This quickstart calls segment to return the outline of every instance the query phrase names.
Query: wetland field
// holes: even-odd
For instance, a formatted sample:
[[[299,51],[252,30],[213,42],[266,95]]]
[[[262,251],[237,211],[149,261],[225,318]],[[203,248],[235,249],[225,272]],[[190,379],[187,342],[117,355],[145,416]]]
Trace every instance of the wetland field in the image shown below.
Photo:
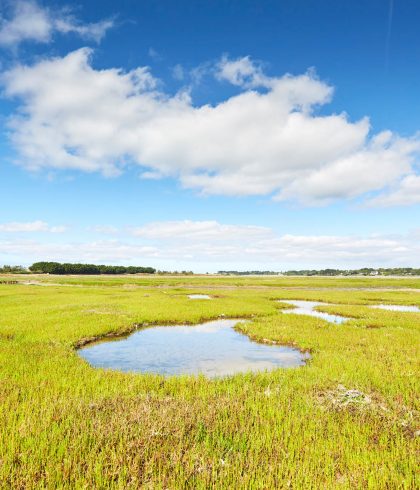
[[[181,488],[290,489],[419,489],[418,475],[420,440],[419,410],[420,278],[321,277],[141,276],[82,276],[0,275],[0,489],[68,488],[94,489],[176,489]],[[182,356],[183,340],[191,346],[184,356],[189,360],[200,352],[200,361],[217,362],[216,349],[223,347],[223,363],[229,362],[230,341],[235,342],[232,352],[240,359],[242,345],[268,348],[270,358],[277,348],[304,361],[293,366],[269,363],[264,350],[244,354],[243,372],[225,376],[209,376],[195,364],[198,374],[164,375],[153,372],[153,367],[167,362],[169,368],[160,372],[179,372],[169,364]],[[126,370],[95,367],[82,352],[112,344],[112,355],[145,356],[152,372],[133,369],[140,363],[128,361]],[[263,369],[249,370],[254,353]],[[123,350],[130,338],[136,338],[137,347]],[[207,336],[186,337],[204,327]],[[101,349],[99,356],[109,356],[110,348]],[[152,354],[152,345],[163,353]]]

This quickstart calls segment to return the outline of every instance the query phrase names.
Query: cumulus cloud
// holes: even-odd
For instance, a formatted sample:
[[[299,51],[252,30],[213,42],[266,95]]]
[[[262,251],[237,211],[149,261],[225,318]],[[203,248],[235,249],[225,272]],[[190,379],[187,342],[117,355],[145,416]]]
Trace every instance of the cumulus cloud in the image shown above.
[[[272,79],[264,75],[262,66],[253,61],[249,56],[231,60],[225,55],[216,65],[215,75],[217,79],[227,81],[233,85],[249,88],[264,87],[272,87]]]
[[[105,34],[114,24],[112,20],[105,20],[95,23],[83,24],[67,10],[55,11],[42,7],[34,1],[30,0],[18,0],[13,2],[12,12],[9,17],[0,16],[0,45],[14,47],[25,41],[33,41],[43,43],[49,42],[55,32],[65,34],[72,33],[76,34],[85,39],[91,39],[98,42],[102,39]]]
[[[284,200],[299,196],[303,199],[309,195],[312,202],[328,202],[332,199],[345,196],[349,198],[373,191],[377,191],[398,180],[401,176],[412,172],[415,156],[419,150],[419,140],[417,136],[412,138],[401,138],[388,131],[384,131],[370,140],[366,145],[364,149],[352,154],[341,157],[313,172],[307,176],[294,182],[287,188],[283,190],[275,197],[279,200]],[[331,188],[330,182],[334,182],[334,188]],[[411,204],[407,199],[406,204]]]
[[[25,232],[23,233],[38,232],[61,233],[66,231],[66,227],[62,225],[58,226],[51,226],[47,223],[43,221],[38,220],[31,222],[16,222],[0,223],[0,232],[9,233],[18,233]]]
[[[411,174],[402,179],[395,187],[387,192],[385,192],[367,202],[371,206],[380,206],[384,207],[395,206],[404,206],[418,204],[420,203],[420,175]]]
[[[346,114],[319,115],[316,108],[328,103],[333,95],[333,88],[321,80],[312,72],[297,76],[268,77],[249,57],[233,61],[223,58],[217,66],[216,76],[238,86],[240,93],[214,105],[195,106],[185,90],[171,96],[158,90],[159,84],[146,66],[127,72],[116,68],[97,70],[92,67],[91,51],[85,47],[61,58],[46,59],[31,66],[17,66],[3,75],[5,95],[20,100],[20,109],[9,121],[12,139],[20,155],[20,163],[31,170],[48,169],[75,169],[88,172],[98,171],[106,175],[118,175],[128,165],[138,165],[143,178],[177,177],[183,186],[207,194],[238,195],[271,195],[280,200],[296,200],[306,204],[321,204],[379,191],[412,174],[420,151],[420,135],[404,138],[388,131],[372,134],[368,117],[352,123]]]
[[[170,263],[174,269],[192,268],[205,270],[218,270],[224,268],[269,268],[275,270],[299,267],[338,267],[345,268],[369,266],[415,266],[420,264],[420,246],[418,238],[418,231],[404,235],[341,236],[333,235],[280,235],[266,227],[222,224],[214,221],[180,221],[151,223],[138,229],[135,238],[66,243],[43,243],[32,240],[0,240],[0,254],[19,262],[27,263],[37,260],[80,261],[136,264],[149,263],[161,268]]]

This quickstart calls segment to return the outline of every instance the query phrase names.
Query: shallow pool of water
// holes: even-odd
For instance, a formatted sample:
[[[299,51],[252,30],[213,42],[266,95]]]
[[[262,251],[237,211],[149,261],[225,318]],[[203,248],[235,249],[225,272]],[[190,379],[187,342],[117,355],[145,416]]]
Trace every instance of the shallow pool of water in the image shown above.
[[[78,350],[79,354],[93,366],[129,372],[155,373],[164,375],[201,374],[211,377],[230,375],[241,372],[270,370],[281,367],[285,368],[303,366],[309,355],[296,349],[284,346],[262,344],[251,341],[249,337],[232,329],[241,320],[232,320],[224,319],[205,323],[195,326],[156,326],[142,329],[125,338],[93,344]]]
[[[420,308],[416,306],[396,305],[381,304],[377,305],[370,305],[371,308],[388,310],[392,311],[411,312],[420,312]]]
[[[190,294],[192,295],[188,295],[189,299],[195,299],[193,300],[202,299],[208,300],[212,299],[209,295],[201,294]]]
[[[340,324],[350,319],[349,318],[337,315],[327,314],[329,313],[320,312],[314,309],[316,306],[323,305],[328,305],[327,303],[311,301],[297,300],[284,300],[280,301],[283,302],[294,305],[296,307],[293,309],[280,310],[283,312],[281,313],[291,313],[301,315],[308,315],[316,317],[321,318],[329,322]]]

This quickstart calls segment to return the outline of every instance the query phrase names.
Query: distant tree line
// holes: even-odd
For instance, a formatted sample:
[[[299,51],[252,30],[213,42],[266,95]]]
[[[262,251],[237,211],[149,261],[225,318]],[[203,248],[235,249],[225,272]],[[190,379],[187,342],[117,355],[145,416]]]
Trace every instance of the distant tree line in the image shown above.
[[[92,264],[47,262],[36,262],[28,268],[17,265],[16,266],[6,265],[0,266],[0,273],[21,274],[30,272],[35,273],[62,274],[133,274],[143,273],[147,274],[178,275],[193,275],[193,271],[158,271],[151,267],[129,266],[98,265]],[[403,268],[380,268],[376,269],[372,268],[350,269],[346,270],[329,268],[318,270],[292,270],[280,272],[270,271],[265,270],[261,271],[256,270],[250,271],[237,271],[233,270],[225,271],[218,271],[218,275],[266,275],[307,276],[353,276],[357,275],[370,276],[420,276],[420,268],[414,268],[407,267]]]
[[[4,265],[5,266],[0,267],[0,273],[11,273],[16,274],[27,273],[28,271],[29,270],[22,266],[18,266]]]
[[[282,272],[264,271],[219,271],[218,274],[225,275],[275,275],[298,276],[352,276],[356,275],[387,276],[393,275],[394,276],[420,276],[420,268],[410,268],[380,268],[376,269],[372,268],[365,268],[349,270],[334,269],[330,268],[318,270],[291,270]]]
[[[314,276],[349,276],[360,275],[383,276],[416,276],[420,275],[420,268],[406,268],[366,268],[347,270],[336,269],[306,270],[292,270],[282,273],[285,275]]]
[[[218,271],[218,274],[223,275],[277,275],[281,274],[280,272],[268,271],[237,271],[231,270],[233,271]]]
[[[157,271],[151,267],[127,266],[99,265],[92,264],[72,263],[46,262],[36,262],[29,267],[29,270],[34,273],[63,274],[79,274],[83,275],[104,274],[136,274],[140,273],[153,274]]]
[[[194,275],[196,274],[192,271],[185,271],[187,270],[179,271],[172,271],[158,270],[157,269],[156,274],[161,275],[176,275],[174,276],[181,275]],[[206,274],[208,274],[207,272]]]
[[[327,268],[329,269],[313,270],[293,270],[287,271],[282,274],[287,275],[296,276],[294,275],[303,276],[328,276],[351,275],[369,275],[373,274],[377,275],[374,269],[369,268],[365,268],[357,270],[345,270],[335,269]]]

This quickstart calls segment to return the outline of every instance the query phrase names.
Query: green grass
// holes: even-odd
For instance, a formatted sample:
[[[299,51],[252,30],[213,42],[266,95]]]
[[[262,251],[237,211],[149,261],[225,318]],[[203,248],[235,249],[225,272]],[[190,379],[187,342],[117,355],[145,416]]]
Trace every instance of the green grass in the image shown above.
[[[141,275],[135,276],[125,275],[115,276],[111,275],[95,276],[76,276],[24,274],[14,275],[0,274],[0,280],[10,278],[16,279],[20,281],[34,281],[44,283],[92,286],[117,286],[128,285],[140,287],[158,286],[162,287],[191,286],[196,287],[204,284],[210,287],[256,287],[260,288],[279,287],[291,287],[304,288],[308,287],[327,288],[333,287],[340,288],[407,288],[420,289],[420,277],[370,277],[360,276],[338,277],[312,277],[308,278],[295,276],[211,276],[175,276],[171,275],[165,276],[158,275],[150,276]]]
[[[36,277],[59,286],[0,285],[0,488],[163,488],[323,488],[416,489],[419,485],[417,475],[419,447],[418,422],[420,314],[370,309],[369,304],[380,303],[420,305],[419,279],[335,278],[160,278]],[[76,354],[75,346],[84,340],[132,330],[136,324],[195,323],[220,316],[253,318],[240,327],[248,336],[296,346],[311,352],[311,361],[304,367],[211,380],[201,377],[164,377],[153,375],[128,374],[92,368]],[[343,325],[333,325],[317,318],[280,313],[290,299],[308,299],[334,303],[319,309],[353,318]],[[217,297],[211,301],[191,301],[186,297],[189,292],[207,293]],[[361,395],[352,400],[345,394],[347,389],[359,390]],[[367,288],[362,290],[328,289],[350,287]]]

